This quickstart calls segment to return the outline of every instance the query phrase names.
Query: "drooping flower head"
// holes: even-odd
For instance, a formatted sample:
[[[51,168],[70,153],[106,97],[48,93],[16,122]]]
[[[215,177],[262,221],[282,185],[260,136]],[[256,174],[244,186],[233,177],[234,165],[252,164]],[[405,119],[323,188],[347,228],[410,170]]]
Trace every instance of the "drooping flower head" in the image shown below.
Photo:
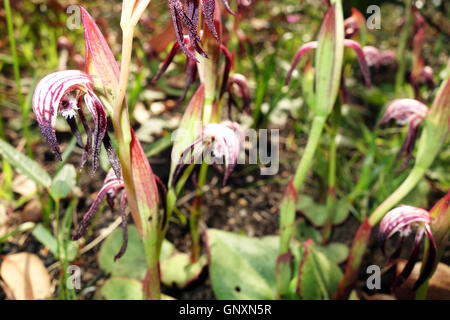
[[[225,168],[223,184],[225,185],[226,181],[236,165],[240,151],[243,145],[244,133],[242,129],[238,123],[229,121],[225,121],[219,124],[213,123],[205,125],[201,130],[200,137],[196,140],[184,151],[180,157],[176,168],[174,172],[172,181],[175,183],[177,177],[179,176],[184,165],[195,163],[200,163],[202,159],[215,166],[224,162]]]
[[[399,153],[397,155],[396,162],[400,156],[404,155],[406,158],[399,169],[399,170],[403,170],[407,165],[411,159],[416,139],[419,126],[426,117],[429,111],[427,106],[417,100],[411,99],[396,99],[390,103],[383,117],[380,122],[382,126],[392,119],[395,119],[397,124],[402,126],[408,124],[409,126],[407,137],[402,146]]]
[[[435,262],[437,248],[433,236],[430,224],[432,219],[428,211],[420,208],[409,206],[400,206],[388,212],[381,222],[379,233],[379,243],[384,255],[386,240],[393,236],[397,231],[399,234],[399,238],[396,249],[388,258],[388,264],[392,263],[399,257],[404,239],[412,232],[413,228],[417,228],[414,244],[407,263],[399,276],[394,281],[392,285],[393,288],[400,286],[408,277],[412,271],[419,253],[420,245],[424,235],[426,235],[430,243],[429,250],[429,254],[422,272],[414,286],[414,291],[425,281],[432,271],[433,266]]]
[[[119,179],[112,168],[108,173],[104,181],[103,185],[89,209],[83,217],[76,233],[72,238],[73,241],[80,239],[86,232],[91,222],[99,208],[103,200],[106,198],[108,205],[112,211],[114,208],[114,201],[119,195],[121,200],[120,201],[122,225],[123,244],[114,259],[115,261],[119,258],[126,252],[128,236],[127,231],[126,206],[126,194],[124,190],[124,183],[121,175]]]
[[[216,8],[216,0],[186,0],[185,5],[179,0],[168,0],[169,8],[173,23],[177,40],[180,47],[187,57],[196,61],[195,55],[188,49],[184,40],[183,29],[183,24],[187,30],[188,36],[193,47],[198,53],[207,58],[207,56],[200,46],[201,40],[200,36],[197,30],[200,12],[200,6],[201,8],[205,23],[208,29],[216,40],[219,41],[219,34],[214,23],[214,16]],[[222,0],[222,2],[229,13],[234,14],[230,7],[228,0]],[[241,3],[238,0],[238,5]]]
[[[87,159],[92,152],[93,156],[93,173],[98,167],[100,150],[102,142],[110,147],[109,138],[106,132],[107,119],[105,110],[100,100],[94,92],[92,78],[87,74],[78,70],[66,70],[53,73],[46,76],[37,84],[32,101],[32,108],[42,133],[51,147],[56,156],[61,160],[61,153],[55,132],[55,123],[58,114],[61,114],[67,121],[77,139],[78,146],[85,148],[81,165],[83,167]],[[87,134],[87,142],[85,147],[75,121],[77,115],[78,115]],[[87,107],[94,123],[94,131],[92,133],[83,111],[83,104]],[[116,166],[115,170],[119,170]]]

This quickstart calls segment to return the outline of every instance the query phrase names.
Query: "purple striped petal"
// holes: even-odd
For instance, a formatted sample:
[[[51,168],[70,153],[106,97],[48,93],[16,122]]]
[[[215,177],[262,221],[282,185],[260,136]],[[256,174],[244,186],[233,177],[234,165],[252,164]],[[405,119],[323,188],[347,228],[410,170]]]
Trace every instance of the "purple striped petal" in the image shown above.
[[[67,104],[63,108],[62,103],[65,97],[70,93],[75,90],[87,91],[93,84],[92,79],[86,73],[76,70],[67,70],[50,74],[45,77],[37,84],[32,101],[32,108],[42,133],[58,158],[61,160],[61,152],[56,137],[54,127],[58,112],[62,113],[66,116],[72,116],[75,110],[73,102],[65,100]]]
[[[124,188],[124,184],[122,179],[117,177],[112,168],[108,173],[104,181],[104,183],[92,205],[84,216],[75,235],[72,239],[77,240],[81,238],[85,233],[89,225],[103,200],[104,200],[106,196],[115,197],[118,193],[118,192]]]
[[[288,72],[285,83],[286,85],[289,84],[293,72],[297,66],[304,54],[309,51],[313,49],[316,49],[318,45],[318,41],[313,41],[305,44],[300,47],[295,56],[290,69]]]
[[[368,65],[367,65],[364,52],[359,43],[353,40],[348,39],[344,39],[344,46],[347,47],[351,48],[355,51],[360,66],[361,72],[363,76],[365,84],[367,88],[370,88],[371,84],[370,75],[370,71]]]
[[[394,119],[396,120],[397,124],[402,125],[409,123],[413,118],[417,118],[417,121],[422,121],[427,116],[428,112],[428,107],[420,101],[413,99],[396,99],[390,103],[380,123],[382,125],[388,122],[389,120]]]

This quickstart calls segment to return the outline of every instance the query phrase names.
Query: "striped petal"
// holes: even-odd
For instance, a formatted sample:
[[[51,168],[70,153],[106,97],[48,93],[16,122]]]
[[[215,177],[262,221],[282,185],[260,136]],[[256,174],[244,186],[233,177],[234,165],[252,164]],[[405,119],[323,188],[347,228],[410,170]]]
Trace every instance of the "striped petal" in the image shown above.
[[[390,119],[395,119],[398,125],[404,125],[410,122],[414,117],[421,121],[427,116],[428,112],[428,107],[420,101],[413,99],[396,99],[390,103],[380,123],[381,124],[386,124]]]
[[[32,101],[32,107],[42,133],[52,148],[57,157],[61,160],[61,152],[56,138],[54,126],[58,112],[62,112],[66,115],[73,115],[68,108],[73,107],[73,104],[64,99],[70,93],[75,90],[86,91],[92,87],[93,83],[91,77],[87,74],[78,70],[66,70],[49,74],[40,81],[36,87]],[[63,101],[67,104],[63,106]]]

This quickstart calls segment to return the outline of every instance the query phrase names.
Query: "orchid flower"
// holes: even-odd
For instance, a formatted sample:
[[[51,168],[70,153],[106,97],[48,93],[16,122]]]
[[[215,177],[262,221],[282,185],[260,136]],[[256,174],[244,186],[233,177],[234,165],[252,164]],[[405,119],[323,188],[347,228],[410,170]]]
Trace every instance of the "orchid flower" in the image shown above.
[[[433,69],[429,66],[425,66],[424,59],[422,52],[423,47],[425,40],[425,27],[426,25],[425,20],[416,8],[413,8],[414,15],[413,34],[414,34],[413,41],[413,50],[412,54],[413,58],[413,64],[411,73],[410,77],[411,85],[413,86],[416,98],[419,97],[419,90],[421,84],[426,83],[429,88],[433,88],[435,85],[433,78]]]
[[[222,158],[225,158],[225,170],[223,184],[224,186],[227,180],[237,163],[238,157],[244,141],[244,132],[238,123],[229,121],[225,121],[219,124],[213,123],[205,125],[201,130],[201,136],[190,145],[182,154],[178,162],[177,168],[174,170],[172,182],[175,183],[176,179],[179,175],[183,166],[186,164],[197,163],[200,158],[204,155],[211,155],[211,164],[216,165],[222,163]]]
[[[419,253],[420,246],[423,236],[426,235],[430,243],[429,250],[429,254],[422,272],[414,286],[414,291],[426,280],[431,273],[434,265],[437,252],[436,244],[431,231],[431,215],[425,210],[420,208],[409,206],[400,206],[388,212],[381,222],[379,233],[379,242],[384,255],[385,253],[385,241],[398,231],[400,235],[396,248],[387,260],[389,265],[400,255],[403,239],[411,233],[413,225],[418,228],[415,238],[414,244],[407,263],[399,276],[394,281],[392,287],[394,288],[400,286],[408,277],[411,273]]]
[[[365,19],[361,12],[354,8],[352,8],[352,15],[348,18],[344,20],[344,24],[345,36],[348,39],[352,38],[352,37],[365,27]]]
[[[121,247],[114,259],[115,261],[122,256],[126,251],[128,235],[127,231],[126,208],[126,194],[124,190],[124,183],[121,175],[119,179],[112,168],[110,169],[104,181],[103,185],[89,209],[84,216],[73,239],[74,241],[80,239],[86,232],[92,220],[99,208],[102,201],[106,198],[108,205],[112,211],[114,207],[114,200],[120,195],[121,200],[120,201],[122,224],[122,228],[123,242]]]
[[[403,170],[407,165],[411,158],[417,136],[419,126],[426,117],[428,113],[428,107],[419,101],[412,99],[396,99],[390,103],[383,117],[380,122],[381,125],[386,124],[390,119],[395,119],[398,125],[404,125],[409,124],[409,128],[407,137],[401,148],[399,153],[397,154],[396,161],[403,154],[405,154],[406,158],[399,169],[399,171]]]
[[[186,0],[186,9],[180,0],[169,0],[169,8],[173,23],[177,40],[180,47],[187,57],[197,62],[197,60],[191,50],[188,49],[184,40],[183,29],[183,23],[187,30],[189,38],[191,44],[198,53],[205,57],[208,57],[199,44],[201,41],[200,36],[197,31],[197,26],[200,14],[199,10],[200,4],[200,0]],[[201,6],[204,19],[206,25],[215,39],[219,41],[218,33],[214,24],[215,0],[201,0]],[[229,13],[233,14],[231,9],[227,0],[222,0],[222,2]]]
[[[379,50],[378,48],[371,46],[363,46],[363,50],[367,65],[370,67],[374,67],[376,71],[383,66],[388,66],[396,63],[397,58],[395,52],[391,50]]]
[[[94,84],[90,75],[78,70],[66,70],[53,73],[46,76],[37,84],[32,101],[32,107],[42,133],[51,147],[56,156],[61,160],[61,153],[59,145],[56,138],[55,129],[55,124],[58,113],[62,115],[67,121],[71,129],[77,140],[78,145],[85,148],[81,162],[81,167],[83,167],[89,156],[93,153],[93,173],[98,168],[101,145],[103,143],[107,151],[112,167],[116,172],[120,173],[120,167],[112,145],[106,130],[107,120],[105,108],[98,97],[95,93],[93,88]],[[83,142],[75,120],[77,113],[87,134],[87,141],[85,147]],[[94,122],[94,129],[93,134],[82,109],[83,100]]]
[[[371,83],[370,78],[370,71],[367,65],[366,61],[365,54],[358,42],[348,39],[344,39],[344,46],[348,47],[353,49],[357,55],[358,60],[364,80],[366,87],[370,88]],[[318,45],[318,41],[311,41],[301,46],[297,52],[292,63],[287,75],[286,80],[286,84],[289,84],[293,72],[297,66],[304,54],[313,49],[317,49]]]
[[[239,89],[239,94],[243,100],[243,109],[247,110],[249,106],[250,102],[249,87],[246,78],[242,75],[234,75],[230,77],[230,73],[234,63],[234,55],[232,55],[224,45],[220,45],[220,49],[224,57],[225,62],[219,98],[222,97],[225,92],[228,92],[230,96],[230,104],[237,105],[232,96],[233,87],[234,83]],[[187,62],[185,84],[184,90],[182,95],[178,100],[179,103],[184,100],[190,87],[191,87],[197,77],[198,72],[197,61],[187,56]],[[152,80],[152,83],[157,82],[167,69],[180,49],[179,43],[175,41],[168,55],[163,62],[161,68]],[[184,42],[190,52],[194,54],[195,50],[191,43],[190,39],[188,37],[184,37]]]

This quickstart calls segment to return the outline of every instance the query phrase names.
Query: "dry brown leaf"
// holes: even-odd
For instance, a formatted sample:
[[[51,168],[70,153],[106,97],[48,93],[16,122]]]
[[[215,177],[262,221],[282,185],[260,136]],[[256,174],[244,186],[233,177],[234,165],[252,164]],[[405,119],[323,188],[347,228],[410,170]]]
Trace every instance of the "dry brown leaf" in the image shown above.
[[[0,237],[4,235],[8,232],[8,227],[7,223],[9,219],[5,208],[1,203],[0,206]]]
[[[432,300],[450,300],[450,266],[443,263],[438,263],[436,270],[429,282],[429,286],[428,290],[427,299]],[[417,280],[419,276],[422,263],[418,261],[415,265],[411,274],[402,286],[394,290],[394,295],[399,299],[414,299],[415,294],[412,290],[414,284]],[[396,270],[397,274],[400,274],[406,264],[407,260],[400,260],[397,265],[397,269]]]
[[[22,175],[17,175],[14,179],[12,183],[12,190],[17,193],[23,196],[25,196],[30,194],[36,192],[37,188],[35,182],[29,179]]]
[[[38,198],[34,198],[26,204],[21,213],[21,222],[26,222],[28,221],[35,222],[39,221],[42,217],[42,208],[41,203]]]
[[[0,274],[1,277],[14,296],[15,300],[27,300],[44,299],[50,297],[51,293],[50,284],[50,277],[43,263],[37,255],[26,252],[22,252],[20,253],[12,254],[5,257],[1,265]]]

